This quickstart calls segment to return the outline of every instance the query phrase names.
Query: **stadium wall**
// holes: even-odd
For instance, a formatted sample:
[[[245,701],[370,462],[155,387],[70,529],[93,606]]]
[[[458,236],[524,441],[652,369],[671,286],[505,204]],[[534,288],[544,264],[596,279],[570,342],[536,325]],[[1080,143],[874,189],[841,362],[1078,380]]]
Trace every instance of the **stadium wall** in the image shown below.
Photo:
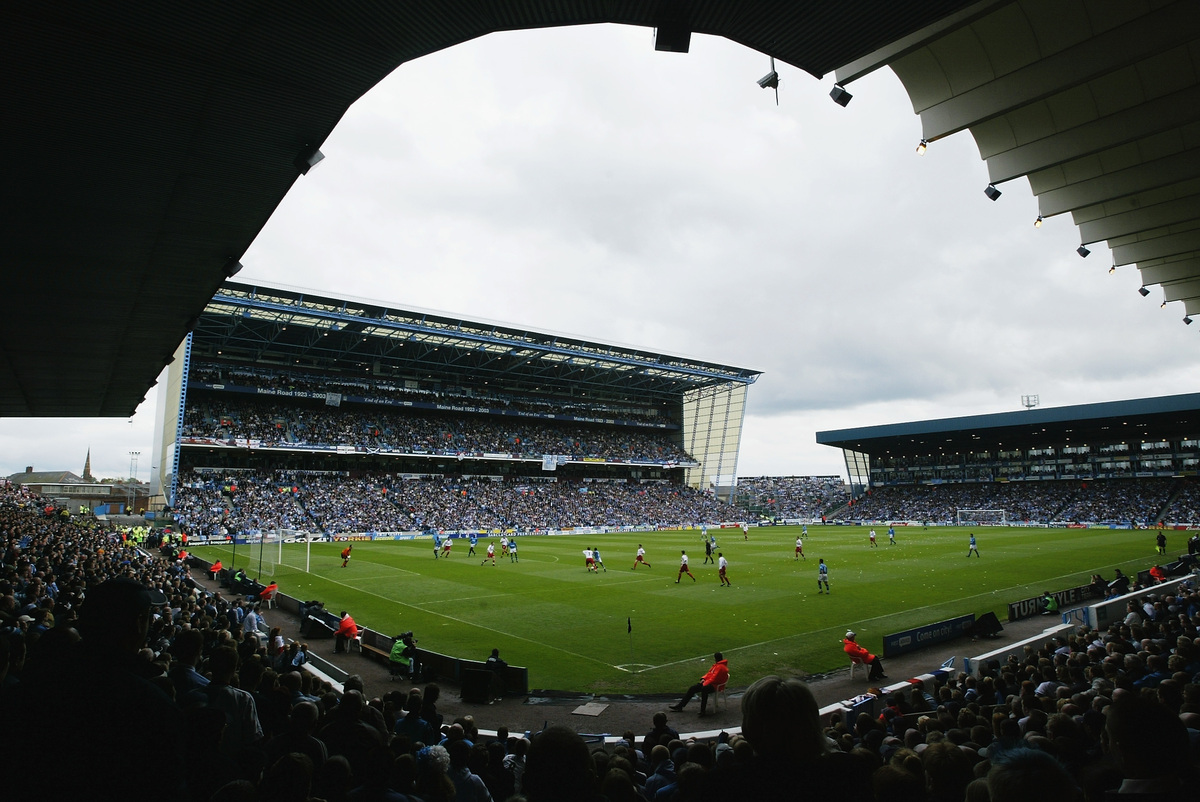
[[[178,436],[181,424],[185,371],[189,354],[189,336],[177,348],[166,370],[166,378],[159,383],[158,401],[151,458],[150,493],[152,504],[156,499],[168,504],[173,501]]]
[[[687,393],[683,401],[683,448],[699,463],[699,467],[685,469],[685,481],[688,486],[707,492],[711,489],[719,496],[727,498],[733,491],[733,479],[736,475],[748,384],[731,382]]]

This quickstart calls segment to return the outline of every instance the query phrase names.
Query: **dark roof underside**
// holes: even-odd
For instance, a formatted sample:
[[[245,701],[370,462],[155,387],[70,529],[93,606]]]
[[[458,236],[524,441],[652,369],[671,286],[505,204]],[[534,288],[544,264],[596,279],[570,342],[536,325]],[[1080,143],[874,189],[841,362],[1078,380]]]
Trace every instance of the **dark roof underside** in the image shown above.
[[[1038,2],[1034,0],[482,0],[257,0],[213,4],[43,0],[0,7],[0,63],[5,99],[3,204],[6,314],[0,317],[0,416],[129,416],[196,319],[300,175],[297,158],[323,143],[352,103],[406,61],[494,31],[614,22],[655,28],[657,46],[682,45],[690,32],[722,36],[818,76],[834,71],[843,84],[887,66],[903,83],[929,142],[969,129],[995,184],[1026,177],[1045,216],[1071,213],[1083,244],[1107,243],[1115,266],[1137,265],[1143,284],[1162,286],[1163,298],[1200,317],[1200,5],[1193,0]]]
[[[476,322],[439,313],[408,310],[365,301],[341,299],[294,289],[226,282],[196,324],[191,357],[223,364],[308,371],[356,379],[415,378],[478,387],[485,383],[498,392],[578,395],[659,403],[678,403],[687,392],[728,383],[754,383],[760,372],[492,323]]]
[[[227,263],[243,255],[298,177],[294,161],[303,150],[322,144],[350,105],[402,63],[494,31],[607,22],[654,27],[660,23],[730,38],[818,75],[966,4],[961,0],[846,0],[824,3],[740,0],[673,2],[603,0],[554,2],[459,0],[256,2],[193,4],[172,0],[6,3],[0,13],[0,70],[5,79],[4,190],[6,314],[0,318],[0,416],[125,416],[133,413],[195,318],[225,278]]]

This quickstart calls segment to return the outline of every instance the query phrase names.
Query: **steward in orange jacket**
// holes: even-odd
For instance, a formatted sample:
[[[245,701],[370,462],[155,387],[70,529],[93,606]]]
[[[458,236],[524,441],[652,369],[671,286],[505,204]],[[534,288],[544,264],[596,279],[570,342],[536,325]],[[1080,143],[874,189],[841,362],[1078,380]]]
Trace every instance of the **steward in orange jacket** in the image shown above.
[[[699,692],[701,699],[700,715],[705,717],[708,696],[726,684],[729,676],[728,664],[720,652],[714,654],[715,663],[703,677],[700,681],[689,688],[680,702],[669,708],[675,711],[681,711],[692,698]]]
[[[853,660],[859,661],[870,667],[868,679],[873,680],[886,679],[881,660],[856,642],[856,633],[848,630],[842,644],[844,651]]]

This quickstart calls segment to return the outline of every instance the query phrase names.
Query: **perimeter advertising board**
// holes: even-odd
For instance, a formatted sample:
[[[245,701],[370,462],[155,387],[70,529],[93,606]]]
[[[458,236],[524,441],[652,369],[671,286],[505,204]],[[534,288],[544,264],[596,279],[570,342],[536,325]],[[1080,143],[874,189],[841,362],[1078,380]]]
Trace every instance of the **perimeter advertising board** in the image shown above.
[[[939,643],[951,640],[969,633],[975,623],[975,614],[970,614],[894,634],[885,635],[883,641],[883,657],[892,657],[921,649]]]
[[[1054,591],[1049,594],[1056,599],[1058,610],[1065,610],[1093,597],[1092,585],[1085,585],[1058,591]],[[1043,610],[1042,600],[1045,596],[1038,596],[1018,601],[1009,603],[1008,608],[1008,622],[1014,622],[1040,614]]]

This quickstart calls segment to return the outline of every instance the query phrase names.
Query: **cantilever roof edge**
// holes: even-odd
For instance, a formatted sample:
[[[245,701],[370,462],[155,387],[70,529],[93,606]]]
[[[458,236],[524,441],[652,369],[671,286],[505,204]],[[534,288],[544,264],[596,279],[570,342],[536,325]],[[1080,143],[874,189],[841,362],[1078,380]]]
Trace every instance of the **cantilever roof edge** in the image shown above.
[[[839,446],[854,442],[946,432],[959,432],[1066,423],[1073,421],[1084,421],[1200,410],[1200,393],[1193,393],[1160,397],[1045,408],[920,421],[816,432],[816,442],[822,445]]]
[[[381,324],[386,320],[420,320],[422,329],[436,320],[435,327],[462,339],[510,340],[514,346],[578,354],[589,359],[603,361],[605,354],[616,360],[658,365],[665,371],[677,370],[719,376],[725,380],[753,384],[762,375],[762,371],[649,350],[635,346],[589,340],[577,335],[535,330],[516,324],[465,318],[448,312],[392,305],[382,301],[351,297],[338,298],[327,292],[253,282],[249,283],[226,281],[213,297],[210,305],[264,304],[275,305],[282,303],[314,316],[335,319],[356,319]]]

